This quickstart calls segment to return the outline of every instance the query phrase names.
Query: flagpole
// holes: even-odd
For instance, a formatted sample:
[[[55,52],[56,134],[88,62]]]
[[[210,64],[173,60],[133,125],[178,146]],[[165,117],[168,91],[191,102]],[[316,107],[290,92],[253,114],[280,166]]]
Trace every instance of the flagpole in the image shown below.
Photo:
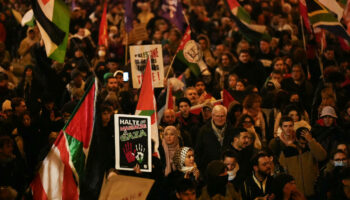
[[[303,45],[305,53],[307,53],[306,42],[304,29],[304,25],[303,20],[301,15],[300,15],[299,19],[300,17],[301,28],[303,41]],[[310,68],[308,63],[307,61],[307,65],[306,68],[307,66],[307,71],[308,77],[311,76],[310,72]]]
[[[126,40],[125,53],[125,67],[127,65],[127,61],[128,49],[128,34],[126,31]]]
[[[170,71],[171,71],[173,63],[176,57],[177,53],[177,51],[173,57],[171,62],[167,73],[165,77],[165,79],[167,79]],[[189,21],[184,11],[182,9],[182,12],[186,23],[189,27]]]

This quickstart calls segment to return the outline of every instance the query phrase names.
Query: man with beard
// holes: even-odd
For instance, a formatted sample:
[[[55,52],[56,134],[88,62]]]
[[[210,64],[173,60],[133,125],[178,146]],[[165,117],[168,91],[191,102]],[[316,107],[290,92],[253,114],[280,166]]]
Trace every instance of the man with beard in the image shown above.
[[[262,152],[261,152],[254,157],[252,161],[253,169],[252,175],[247,177],[243,184],[241,191],[242,193],[242,199],[245,200],[253,200],[257,198],[267,198],[271,193],[272,178],[271,173],[271,161],[269,157],[266,153]]]
[[[241,185],[241,184],[246,178],[249,175],[250,171],[250,161],[256,153],[257,149],[254,148],[252,144],[252,135],[244,128],[235,128],[232,133],[233,133],[233,142],[232,139],[229,141],[232,141],[230,145],[228,145],[228,149],[234,151],[237,155],[237,161],[239,165],[240,169],[237,174],[236,178],[236,185]]]
[[[206,102],[215,101],[215,98],[210,94],[206,91],[206,87],[204,81],[202,79],[198,79],[195,84],[195,88],[199,97],[198,99],[198,103],[201,104]]]

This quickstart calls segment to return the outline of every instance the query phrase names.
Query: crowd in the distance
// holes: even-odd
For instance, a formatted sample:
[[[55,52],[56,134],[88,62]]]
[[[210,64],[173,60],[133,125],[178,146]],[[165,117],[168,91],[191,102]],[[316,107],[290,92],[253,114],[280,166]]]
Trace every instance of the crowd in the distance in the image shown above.
[[[327,31],[325,37],[327,45],[321,52],[317,37],[305,31],[305,44],[303,44],[302,27],[300,23],[299,0],[242,0],[238,1],[250,15],[253,23],[266,26],[270,36],[260,40],[253,39],[241,32],[232,19],[224,0],[181,0],[182,6],[192,30],[191,38],[197,41],[202,51],[205,65],[198,76],[178,58],[172,62],[180,43],[183,33],[168,20],[161,17],[161,0],[133,1],[134,26],[145,25],[149,38],[134,44],[161,44],[166,76],[163,88],[155,88],[155,94],[158,110],[165,104],[167,86],[171,85],[176,105],[174,109],[165,109],[159,121],[159,147],[152,157],[152,173],[144,173],[137,164],[132,172],[119,171],[115,173],[156,179],[147,199],[258,199],[331,200],[350,199],[350,97],[350,73],[349,52],[344,50],[337,37]],[[15,17],[14,10],[22,14],[30,10],[30,2],[5,0],[0,2],[0,139],[0,199],[30,198],[29,184],[54,141],[83,95],[86,87],[96,74],[101,87],[98,98],[96,125],[97,134],[92,141],[86,171],[87,178],[80,181],[81,199],[97,199],[105,175],[115,171],[114,144],[114,113],[134,115],[140,91],[133,88],[129,57],[125,55],[127,42],[124,20],[125,9],[123,0],[112,0],[108,2],[108,46],[98,46],[99,27],[103,6],[101,1],[85,0],[65,1],[71,10],[69,36],[65,63],[59,63],[47,58],[44,46],[38,27],[21,26]],[[234,100],[226,107],[217,102],[229,93]],[[128,81],[124,72],[129,72]]]

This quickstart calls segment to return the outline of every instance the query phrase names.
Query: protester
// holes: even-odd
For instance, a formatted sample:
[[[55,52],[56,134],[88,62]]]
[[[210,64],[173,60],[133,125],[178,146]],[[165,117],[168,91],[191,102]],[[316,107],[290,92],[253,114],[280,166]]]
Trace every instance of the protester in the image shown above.
[[[185,0],[173,4],[169,1],[109,1],[104,15],[104,1],[68,0],[64,2],[67,7],[66,14],[57,15],[64,4],[56,5],[59,0],[55,0],[53,15],[48,14],[46,6],[20,1],[0,1],[0,101],[2,108],[0,114],[0,137],[10,137],[11,141],[6,144],[16,157],[8,156],[1,160],[5,167],[22,159],[26,180],[14,183],[10,181],[1,185],[0,194],[23,199],[23,191],[27,191],[39,164],[49,152],[56,139],[69,132],[61,131],[77,112],[76,106],[86,105],[79,101],[84,98],[90,82],[97,76],[99,88],[94,106],[102,109],[92,121],[100,123],[92,129],[101,130],[102,134],[92,137],[91,145],[83,146],[85,158],[79,157],[83,166],[78,166],[74,156],[69,153],[69,168],[74,168],[75,183],[82,188],[79,198],[98,199],[100,182],[109,169],[100,172],[96,160],[108,157],[106,168],[115,168],[113,114],[134,114],[138,103],[149,103],[141,97],[140,89],[134,88],[133,81],[141,81],[143,77],[136,77],[134,70],[144,72],[147,56],[151,57],[152,79],[162,79],[172,87],[172,96],[168,97],[167,84],[153,87],[156,109],[143,109],[141,113],[152,114],[152,138],[159,146],[159,150],[152,149],[155,173],[133,172],[127,175],[156,179],[148,199],[185,199],[223,197],[232,198],[231,186],[224,184],[225,169],[206,177],[208,165],[212,160],[223,160],[228,169],[228,181],[234,184],[236,189],[246,181],[246,190],[235,191],[250,199],[246,191],[251,191],[259,198],[291,199],[318,198],[313,190],[317,174],[332,174],[334,165],[345,165],[341,151],[334,155],[329,154],[340,148],[348,156],[350,114],[349,65],[348,59],[350,52],[345,40],[349,38],[344,27],[349,27],[348,13],[335,13],[325,1],[308,0],[306,4],[295,0],[247,1],[240,0],[233,4],[229,1]],[[331,180],[334,188],[324,190],[331,199],[345,199],[348,192],[347,174],[338,175],[342,180]],[[269,171],[274,178],[284,171],[295,178],[285,176],[276,189],[262,188],[252,182],[252,176],[265,181]],[[189,166],[176,167],[173,158],[182,145],[187,147]],[[327,15],[343,25],[323,32],[329,25],[322,17],[309,20],[305,17],[315,15]],[[130,53],[130,46],[138,47],[142,44],[161,45],[156,51]],[[260,148],[268,151],[269,165],[266,157],[252,160]],[[35,20],[27,20],[26,12],[33,8]],[[190,179],[179,185],[170,176]],[[208,182],[204,190],[204,182],[216,178],[223,180],[216,185]],[[108,153],[98,148],[96,144],[108,148]],[[47,17],[45,22],[37,13],[44,13]],[[65,18],[70,21],[64,31]],[[94,179],[86,181],[80,175]],[[225,94],[223,89],[227,90],[232,98]],[[228,102],[228,108],[219,105]],[[307,131],[297,132],[303,126]],[[185,31],[188,24],[191,33]],[[267,167],[261,166],[264,159]],[[89,124],[78,124],[87,128]],[[88,176],[83,170],[88,169]],[[160,73],[164,66],[164,74]]]

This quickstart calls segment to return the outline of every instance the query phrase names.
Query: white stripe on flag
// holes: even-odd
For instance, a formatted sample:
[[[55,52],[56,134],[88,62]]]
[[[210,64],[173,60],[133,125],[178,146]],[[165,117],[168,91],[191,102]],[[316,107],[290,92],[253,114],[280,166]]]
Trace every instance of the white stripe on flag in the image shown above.
[[[44,28],[43,28],[40,24],[36,19],[36,22],[40,31],[42,38],[44,42],[45,49],[48,57],[59,47],[53,42],[51,40]]]
[[[41,8],[43,12],[46,16],[48,19],[52,21],[54,12],[54,8],[55,0],[50,0],[44,5],[42,1],[43,0],[37,0],[37,1]]]
[[[60,153],[58,149],[55,145],[53,145],[50,152],[49,152],[47,156],[44,160],[41,167],[39,172],[42,184],[45,192],[46,192],[48,199],[62,199],[62,189],[64,173],[64,165],[60,157]]]

